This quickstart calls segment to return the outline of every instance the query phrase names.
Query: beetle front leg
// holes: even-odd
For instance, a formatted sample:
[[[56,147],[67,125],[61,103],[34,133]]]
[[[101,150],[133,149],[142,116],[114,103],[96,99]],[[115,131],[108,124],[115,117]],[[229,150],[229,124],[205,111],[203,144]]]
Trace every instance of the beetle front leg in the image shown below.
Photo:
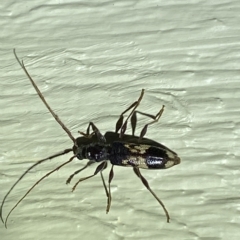
[[[100,131],[93,122],[90,122],[87,128],[86,133],[79,131],[78,132],[82,135],[87,138],[91,138],[95,133],[97,137],[99,142],[101,142],[105,143],[106,141],[105,137],[102,135]],[[93,132],[90,135],[90,129],[91,127]]]

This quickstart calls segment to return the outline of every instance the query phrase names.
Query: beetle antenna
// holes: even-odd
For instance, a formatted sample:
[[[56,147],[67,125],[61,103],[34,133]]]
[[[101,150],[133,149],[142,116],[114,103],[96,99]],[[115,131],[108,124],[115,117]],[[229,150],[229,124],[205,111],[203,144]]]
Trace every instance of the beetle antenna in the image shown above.
[[[35,187],[37,185],[43,180],[53,173],[53,172],[57,171],[64,166],[72,161],[73,161],[73,159],[77,156],[75,155],[73,156],[72,156],[69,160],[58,166],[58,167],[51,171],[46,174],[35,183],[25,194],[12,208],[9,212],[6,218],[5,223],[5,228],[7,228],[7,223],[8,219],[12,212],[19,204],[19,203],[23,201],[23,200]]]
[[[54,118],[59,124],[68,135],[73,142],[76,147],[77,147],[76,144],[75,138],[74,138],[69,130],[60,119],[54,112],[48,104],[45,99],[41,92],[28,72],[24,65],[23,61],[20,61],[18,57],[17,56],[15,49],[13,51],[16,59],[21,67],[22,68],[29,79],[31,83],[36,91],[38,95],[47,108]]]
[[[14,188],[28,172],[38,165],[46,161],[57,157],[68,153],[72,151],[72,149],[65,149],[65,150],[61,152],[48,157],[44,159],[42,159],[38,161],[26,170],[18,179],[12,186],[3,199],[0,209],[0,217],[2,222],[4,223],[3,216],[3,207],[5,202],[7,198]]]

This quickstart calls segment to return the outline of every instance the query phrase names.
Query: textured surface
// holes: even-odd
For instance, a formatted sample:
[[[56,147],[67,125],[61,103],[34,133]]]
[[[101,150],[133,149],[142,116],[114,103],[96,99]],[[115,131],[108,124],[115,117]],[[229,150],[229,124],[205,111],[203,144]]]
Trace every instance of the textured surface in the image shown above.
[[[0,200],[25,169],[37,160],[72,146],[72,142],[56,123],[41,102],[14,57],[11,49],[16,48],[19,57],[24,60],[25,64],[49,103],[76,137],[78,130],[84,130],[90,120],[95,122],[102,132],[113,129],[119,114],[138,97],[142,88],[147,89],[140,110],[155,114],[164,103],[167,107],[160,122],[150,127],[147,136],[168,146],[179,154],[183,161],[180,165],[165,171],[142,171],[152,187],[168,208],[171,218],[171,224],[167,224],[163,211],[129,168],[115,168],[115,178],[112,185],[113,201],[112,208],[109,214],[105,215],[106,199],[99,176],[81,184],[75,192],[71,194],[71,186],[64,185],[67,177],[85,163],[77,161],[67,166],[44,181],[23,201],[10,217],[7,230],[0,224],[1,240],[16,239],[20,240],[37,239],[100,239],[212,239],[239,239],[240,213],[239,112],[240,80],[239,72],[240,44],[240,1],[234,1],[90,1],[23,1],[8,1],[0,2],[1,13],[0,84],[1,93],[0,100],[1,113],[0,118]],[[35,169],[20,183],[9,197],[4,207],[4,216],[33,183],[47,172],[70,157],[69,155],[54,160]],[[148,119],[140,118],[138,132]],[[80,176],[91,174],[95,170],[93,166]]]

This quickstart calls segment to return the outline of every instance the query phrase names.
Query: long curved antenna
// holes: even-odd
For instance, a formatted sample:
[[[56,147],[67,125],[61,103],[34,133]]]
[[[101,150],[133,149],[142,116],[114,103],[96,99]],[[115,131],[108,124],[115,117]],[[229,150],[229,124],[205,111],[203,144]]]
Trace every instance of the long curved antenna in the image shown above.
[[[12,186],[3,199],[0,209],[0,217],[2,222],[4,223],[3,216],[3,207],[5,202],[7,198],[14,188],[27,173],[32,169],[38,165],[46,161],[57,157],[68,153],[72,151],[72,149],[65,149],[65,150],[61,152],[48,157],[44,159],[42,159],[38,161],[26,170],[18,179]]]
[[[72,161],[73,161],[73,159],[77,156],[75,155],[73,156],[67,161],[60,165],[56,168],[53,170],[49,172],[37,181],[25,194],[12,208],[9,212],[6,218],[5,223],[5,228],[7,228],[7,222],[10,215],[13,211],[19,204],[35,187],[37,185],[44,179],[50,175],[54,172],[57,171],[64,166]]]
[[[13,51],[16,59],[21,67],[22,68],[29,79],[31,83],[35,89],[38,95],[49,111],[55,119],[63,129],[68,135],[73,142],[76,147],[77,147],[76,141],[69,130],[60,119],[54,112],[48,104],[44,98],[44,97],[39,89],[31,77],[24,65],[23,61],[21,62],[17,56],[16,53],[15,48]]]

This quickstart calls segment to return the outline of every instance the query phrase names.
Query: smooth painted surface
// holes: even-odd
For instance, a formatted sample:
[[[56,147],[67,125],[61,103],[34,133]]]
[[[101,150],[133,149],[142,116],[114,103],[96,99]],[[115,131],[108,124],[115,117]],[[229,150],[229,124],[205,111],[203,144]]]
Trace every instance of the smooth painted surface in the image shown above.
[[[160,121],[149,128],[147,136],[166,145],[178,153],[182,160],[181,164],[164,171],[142,171],[152,188],[165,204],[171,216],[171,224],[167,223],[162,209],[129,168],[116,167],[112,188],[113,201],[110,213],[105,215],[106,197],[99,176],[80,184],[75,192],[71,194],[71,188],[78,177],[90,175],[96,170],[93,166],[74,179],[69,187],[64,183],[69,175],[83,166],[85,162],[75,161],[40,183],[10,216],[7,230],[0,224],[0,240],[57,239],[172,239],[239,239],[240,210],[239,116],[240,77],[239,73],[240,41],[240,2],[234,1],[61,1],[5,1],[1,3],[0,90],[0,130],[0,200],[27,167],[42,158],[72,146],[72,142],[57,124],[39,99],[29,81],[15,59],[12,50],[16,47],[19,58],[24,60],[27,68],[51,106],[77,138],[79,130],[84,131],[90,119],[104,132],[113,129],[120,113],[138,98],[142,87],[146,90],[144,98],[139,110],[155,115],[164,103],[166,109]],[[25,177],[9,197],[4,206],[4,216],[33,183],[50,170],[70,158],[70,154],[41,165]],[[138,133],[149,119],[140,117],[138,127]]]

